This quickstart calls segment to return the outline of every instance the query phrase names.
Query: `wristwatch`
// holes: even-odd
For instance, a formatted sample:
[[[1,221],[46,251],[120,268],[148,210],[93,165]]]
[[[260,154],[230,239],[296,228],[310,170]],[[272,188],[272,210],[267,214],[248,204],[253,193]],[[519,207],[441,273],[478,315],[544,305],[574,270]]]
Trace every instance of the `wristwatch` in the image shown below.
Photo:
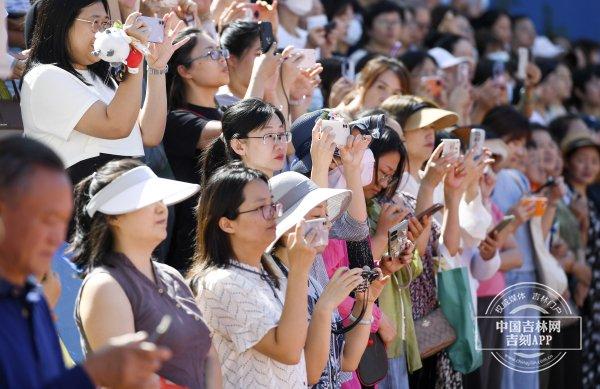
[[[169,69],[168,63],[163,69],[157,69],[153,68],[148,65],[147,66],[147,70],[148,74],[153,75],[163,75],[167,73]]]

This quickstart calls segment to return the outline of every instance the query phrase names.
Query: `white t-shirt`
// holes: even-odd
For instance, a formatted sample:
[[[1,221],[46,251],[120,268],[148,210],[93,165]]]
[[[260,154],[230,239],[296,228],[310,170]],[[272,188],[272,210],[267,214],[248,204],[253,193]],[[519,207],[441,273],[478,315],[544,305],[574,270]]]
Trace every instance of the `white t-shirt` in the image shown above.
[[[307,43],[308,32],[298,27],[296,29],[296,36],[291,34],[280,25],[278,29],[277,37],[278,41],[277,43],[279,48],[283,49],[288,46],[292,46],[295,48],[305,48]]]
[[[75,130],[74,128],[81,118],[96,101],[101,101],[108,104],[114,99],[115,91],[106,86],[98,77],[93,77],[90,71],[78,71],[90,85],[86,85],[73,75],[66,71],[54,65],[38,65],[29,71],[24,78],[21,93],[21,108],[25,135],[43,142],[54,150],[61,157],[67,168],[81,161],[98,156],[101,153],[125,156],[138,157],[144,155],[143,144],[140,129],[136,122],[130,135],[126,138],[110,140],[93,137]]]
[[[243,388],[307,388],[306,366],[303,352],[299,365],[285,365],[257,351],[253,348],[270,330],[278,325],[282,313],[287,283],[285,278],[279,278],[280,288],[275,290],[276,297],[268,283],[257,274],[258,269],[241,263],[236,263],[247,271],[235,267],[208,270],[198,281],[198,304],[205,322],[211,331],[213,344],[219,356],[223,378],[223,387],[232,389]]]

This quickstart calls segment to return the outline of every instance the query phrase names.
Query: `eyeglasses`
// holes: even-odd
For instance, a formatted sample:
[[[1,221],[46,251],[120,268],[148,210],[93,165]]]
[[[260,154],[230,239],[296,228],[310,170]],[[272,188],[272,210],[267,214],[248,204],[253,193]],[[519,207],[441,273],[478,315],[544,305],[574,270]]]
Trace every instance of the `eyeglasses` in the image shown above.
[[[283,205],[280,203],[272,203],[274,204],[264,205],[254,209],[246,211],[238,211],[238,215],[242,214],[247,213],[255,212],[260,210],[261,213],[264,219],[268,221],[277,218],[281,217],[283,212]]]
[[[268,144],[273,145],[277,143],[290,143],[292,140],[292,133],[288,131],[281,133],[269,133],[262,136],[247,136],[243,138],[250,139],[263,139],[263,144],[268,145]]]
[[[398,177],[394,177],[394,173],[389,175],[378,170],[376,171],[377,177],[377,181],[379,185],[379,186],[383,186],[388,187],[395,183],[398,179]]]
[[[197,60],[202,59],[208,57],[215,61],[219,60],[222,56],[225,59],[229,59],[230,55],[229,50],[227,49],[213,49],[208,52],[207,53],[197,57],[190,59],[186,64],[190,64]]]
[[[92,30],[94,33],[98,32],[102,32],[111,27],[113,23],[110,19],[99,19],[89,20],[78,18],[74,19],[82,22],[90,23],[92,26]]]

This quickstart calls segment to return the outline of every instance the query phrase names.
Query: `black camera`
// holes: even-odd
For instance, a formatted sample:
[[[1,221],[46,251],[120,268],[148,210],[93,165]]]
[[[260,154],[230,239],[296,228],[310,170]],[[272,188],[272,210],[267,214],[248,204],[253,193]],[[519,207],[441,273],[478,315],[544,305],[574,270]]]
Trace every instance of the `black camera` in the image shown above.
[[[361,275],[366,282],[371,283],[375,280],[379,278],[379,273],[376,269],[372,269],[367,266],[364,266]]]

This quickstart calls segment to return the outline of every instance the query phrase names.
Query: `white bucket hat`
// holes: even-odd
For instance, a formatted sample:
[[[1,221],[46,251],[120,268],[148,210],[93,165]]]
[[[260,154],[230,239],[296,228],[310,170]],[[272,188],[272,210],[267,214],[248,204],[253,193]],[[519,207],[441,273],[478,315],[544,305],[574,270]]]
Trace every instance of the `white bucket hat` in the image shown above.
[[[190,197],[199,191],[201,186],[174,180],[159,178],[148,166],[139,166],[124,173],[99,191],[93,196],[85,208],[89,216],[93,217],[97,211],[107,215],[119,215],[135,211],[162,200],[167,205],[175,204]]]
[[[309,213],[313,208],[326,201],[328,218],[332,221],[340,217],[347,208],[351,200],[352,192],[346,189],[339,189],[319,188],[313,181],[301,174],[296,172],[285,172],[275,176],[269,180],[269,184],[274,202],[282,203],[283,209],[283,215],[277,220],[276,233],[276,238],[269,248],[270,249],[281,237],[285,233],[293,227]]]

